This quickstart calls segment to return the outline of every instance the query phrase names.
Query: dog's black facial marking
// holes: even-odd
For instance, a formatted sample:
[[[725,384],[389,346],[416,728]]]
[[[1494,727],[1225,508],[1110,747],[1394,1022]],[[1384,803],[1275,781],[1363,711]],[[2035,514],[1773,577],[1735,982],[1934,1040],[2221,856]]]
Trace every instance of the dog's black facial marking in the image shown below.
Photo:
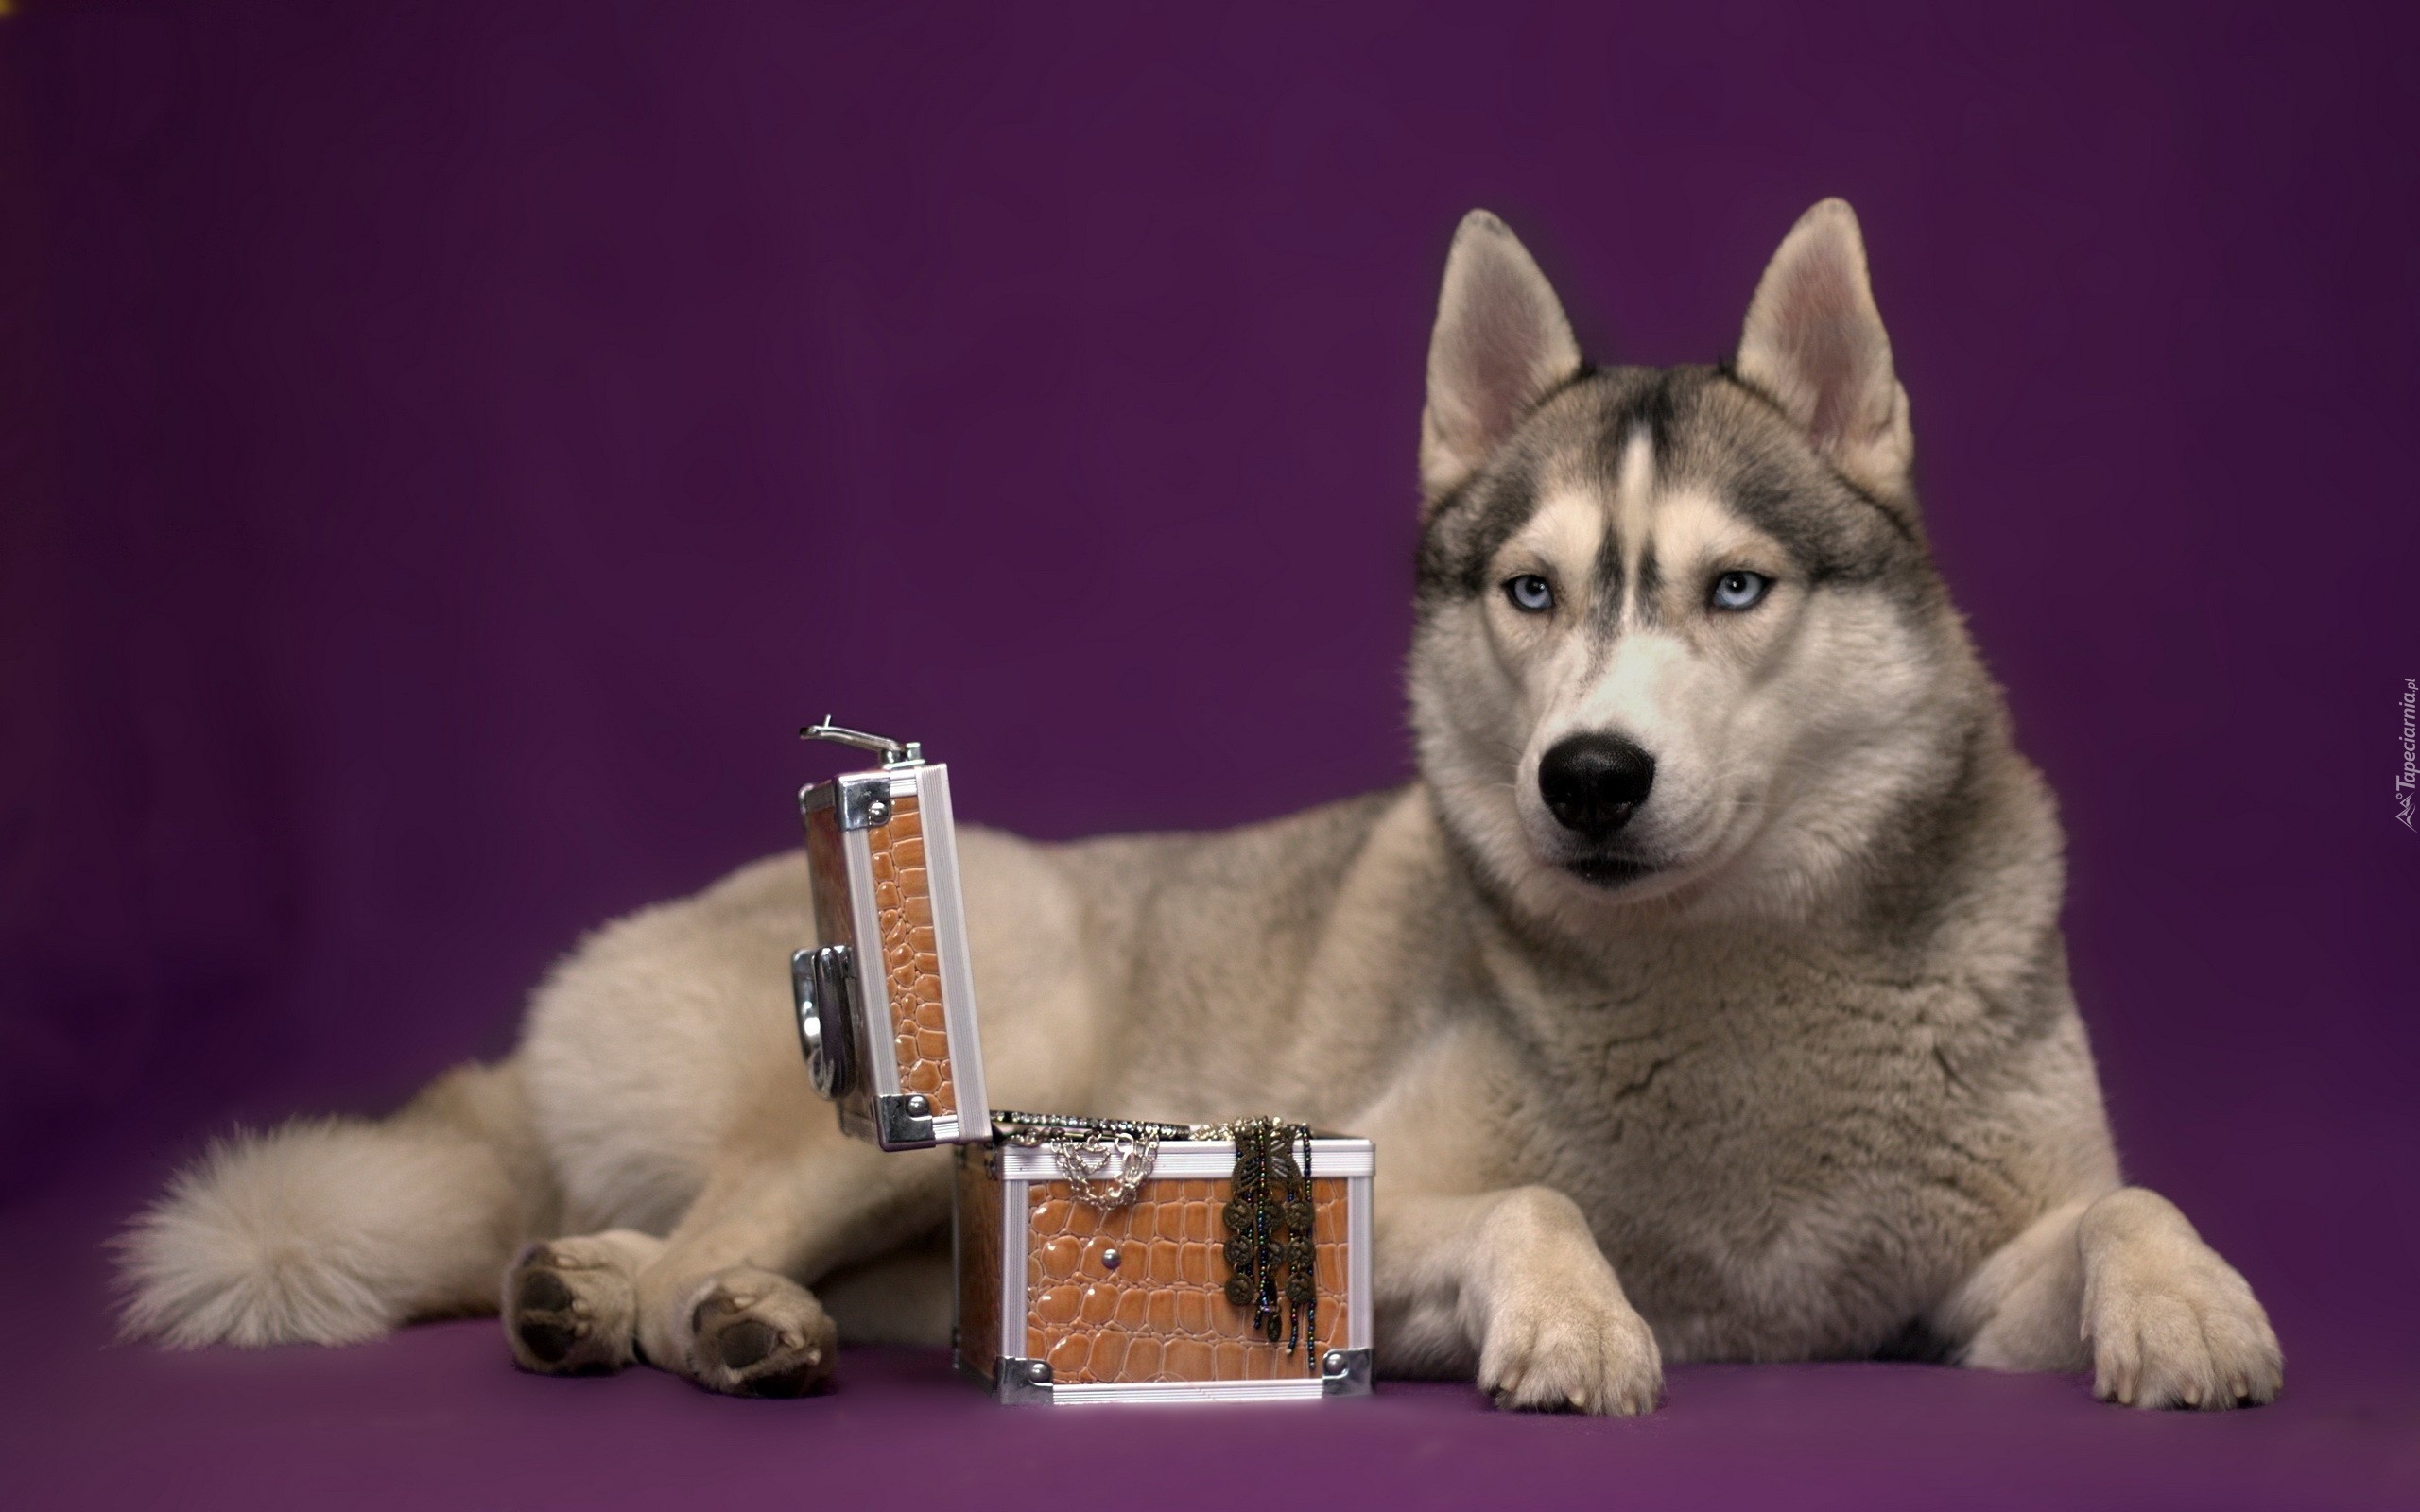
[[[1681,414],[1685,387],[1675,383],[1686,370],[1678,369],[1618,368],[1603,369],[1594,390],[1595,406],[1587,421],[1599,472],[1608,489],[1616,481],[1622,454],[1634,436],[1645,436],[1659,468],[1668,456]]]
[[[1666,369],[1616,369],[1604,371],[1609,382],[1599,387],[1599,408],[1594,419],[1597,470],[1609,491],[1616,485],[1624,453],[1635,438],[1645,438],[1656,475],[1668,475],[1685,452],[1698,393],[1704,384],[1703,369],[1677,367]]]
[[[1465,600],[1494,589],[1490,569],[1496,553],[1529,520],[1538,507],[1537,486],[1530,468],[1518,464],[1486,469],[1440,504],[1424,532],[1417,567],[1417,600],[1425,608],[1439,602]]]
[[[1626,586],[1623,541],[1617,524],[1608,521],[1591,569],[1595,588],[1591,616],[1592,627],[1599,640],[1609,641],[1618,635],[1622,620],[1622,601]]]
[[[1623,411],[1614,418],[1614,434],[1625,446],[1631,434],[1643,433],[1649,439],[1651,456],[1659,472],[1668,465],[1681,415],[1684,370],[1678,369],[1646,369],[1641,382],[1629,397]]]
[[[1478,472],[1432,507],[1425,524],[1418,559],[1416,607],[1424,613],[1446,604],[1462,603],[1495,590],[1495,567],[1497,552],[1535,515],[1547,479],[1569,454],[1575,416],[1586,413],[1572,390],[1586,387],[1584,379],[1557,391]]]
[[[1780,544],[1810,581],[1839,580],[1843,571],[1841,545],[1806,491],[1811,480],[1791,475],[1770,458],[1750,456],[1721,478],[1720,486],[1724,502],[1755,528]]]
[[[1635,617],[1640,626],[1652,626],[1659,622],[1662,581],[1658,559],[1653,546],[1651,541],[1642,551],[1636,580],[1632,589],[1632,595],[1635,608]]]

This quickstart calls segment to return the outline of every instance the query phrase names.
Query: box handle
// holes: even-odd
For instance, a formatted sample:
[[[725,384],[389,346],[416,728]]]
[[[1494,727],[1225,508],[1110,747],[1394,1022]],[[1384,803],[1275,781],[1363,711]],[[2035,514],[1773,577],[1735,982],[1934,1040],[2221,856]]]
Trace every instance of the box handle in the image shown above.
[[[886,768],[922,765],[923,759],[920,743],[895,741],[887,737],[838,726],[828,715],[822,720],[801,729],[800,738],[822,740],[878,753]]]

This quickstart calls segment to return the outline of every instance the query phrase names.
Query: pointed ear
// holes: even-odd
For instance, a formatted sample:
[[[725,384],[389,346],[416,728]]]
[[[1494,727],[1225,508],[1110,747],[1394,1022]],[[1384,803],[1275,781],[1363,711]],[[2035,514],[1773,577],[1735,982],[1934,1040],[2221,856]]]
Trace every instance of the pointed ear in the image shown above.
[[[1431,505],[1473,473],[1543,397],[1580,371],[1582,358],[1560,301],[1525,249],[1497,216],[1476,209],[1462,219],[1449,251],[1428,359],[1420,460],[1424,496]]]
[[[1889,341],[1871,290],[1864,247],[1856,216],[1845,201],[1829,198],[1801,216],[1768,266],[1751,304],[1733,370],[1775,402],[1853,481],[1887,498],[1908,493],[1913,447],[1907,399],[1894,375]]]

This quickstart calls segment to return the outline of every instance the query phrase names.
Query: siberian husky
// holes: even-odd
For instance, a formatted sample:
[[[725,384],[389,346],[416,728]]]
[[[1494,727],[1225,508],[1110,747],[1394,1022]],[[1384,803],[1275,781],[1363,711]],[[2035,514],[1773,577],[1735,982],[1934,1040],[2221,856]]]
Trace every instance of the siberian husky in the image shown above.
[[[1007,1106],[1201,1121],[1266,1108],[1374,1138],[1377,1364],[1383,1375],[1471,1378],[1504,1407],[1634,1415],[1658,1403],[1664,1362],[1922,1355],[1987,1369],[2091,1371],[2097,1396],[2147,1408],[2267,1402],[2282,1384],[2281,1350],[2251,1289],[2165,1198],[2122,1181],[2063,952],[2060,826],[1930,558],[1911,482],[1912,429],[1850,208],[1825,200],[1792,228],[1755,289],[1731,361],[1660,369],[1586,364],[1554,291],[1501,221],[1474,211],[1452,240],[1427,364],[1410,704],[1422,775],[1413,784],[1238,831],[1044,845],[972,829],[960,844],[988,1074]],[[804,865],[792,853],[604,927],[552,971],[510,1059],[455,1069],[386,1121],[310,1120],[221,1144],[182,1175],[123,1239],[128,1332],[178,1345],[361,1341],[416,1317],[501,1309],[513,1358],[543,1374],[654,1364],[721,1393],[800,1394],[833,1370],[839,1339],[944,1338],[947,1154],[884,1155],[841,1137],[794,1049],[786,963],[813,935]]]

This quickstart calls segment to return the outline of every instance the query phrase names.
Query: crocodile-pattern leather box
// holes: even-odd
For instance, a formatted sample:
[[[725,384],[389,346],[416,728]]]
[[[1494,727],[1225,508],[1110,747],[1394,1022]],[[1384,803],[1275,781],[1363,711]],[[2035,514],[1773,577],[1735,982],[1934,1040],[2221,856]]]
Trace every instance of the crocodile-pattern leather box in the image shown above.
[[[893,746],[880,770],[850,773],[804,787],[800,796],[819,948],[797,952],[791,962],[801,1041],[818,1090],[837,1104],[842,1129],[889,1150],[987,1140],[991,1134],[959,888],[947,770],[909,747]]]
[[[1222,1211],[1230,1194],[1236,1148],[1227,1141],[1164,1142],[1133,1202],[1105,1209],[1078,1198],[1048,1147],[1002,1142],[957,1150],[954,1250],[957,1290],[956,1360],[1006,1403],[1062,1403],[1302,1400],[1367,1393],[1371,1380],[1372,1300],[1370,1271],[1372,1143],[1362,1139],[1317,1138],[1311,1143],[1317,1312],[1317,1338],[1290,1351],[1253,1331],[1250,1312],[1226,1298]]]

